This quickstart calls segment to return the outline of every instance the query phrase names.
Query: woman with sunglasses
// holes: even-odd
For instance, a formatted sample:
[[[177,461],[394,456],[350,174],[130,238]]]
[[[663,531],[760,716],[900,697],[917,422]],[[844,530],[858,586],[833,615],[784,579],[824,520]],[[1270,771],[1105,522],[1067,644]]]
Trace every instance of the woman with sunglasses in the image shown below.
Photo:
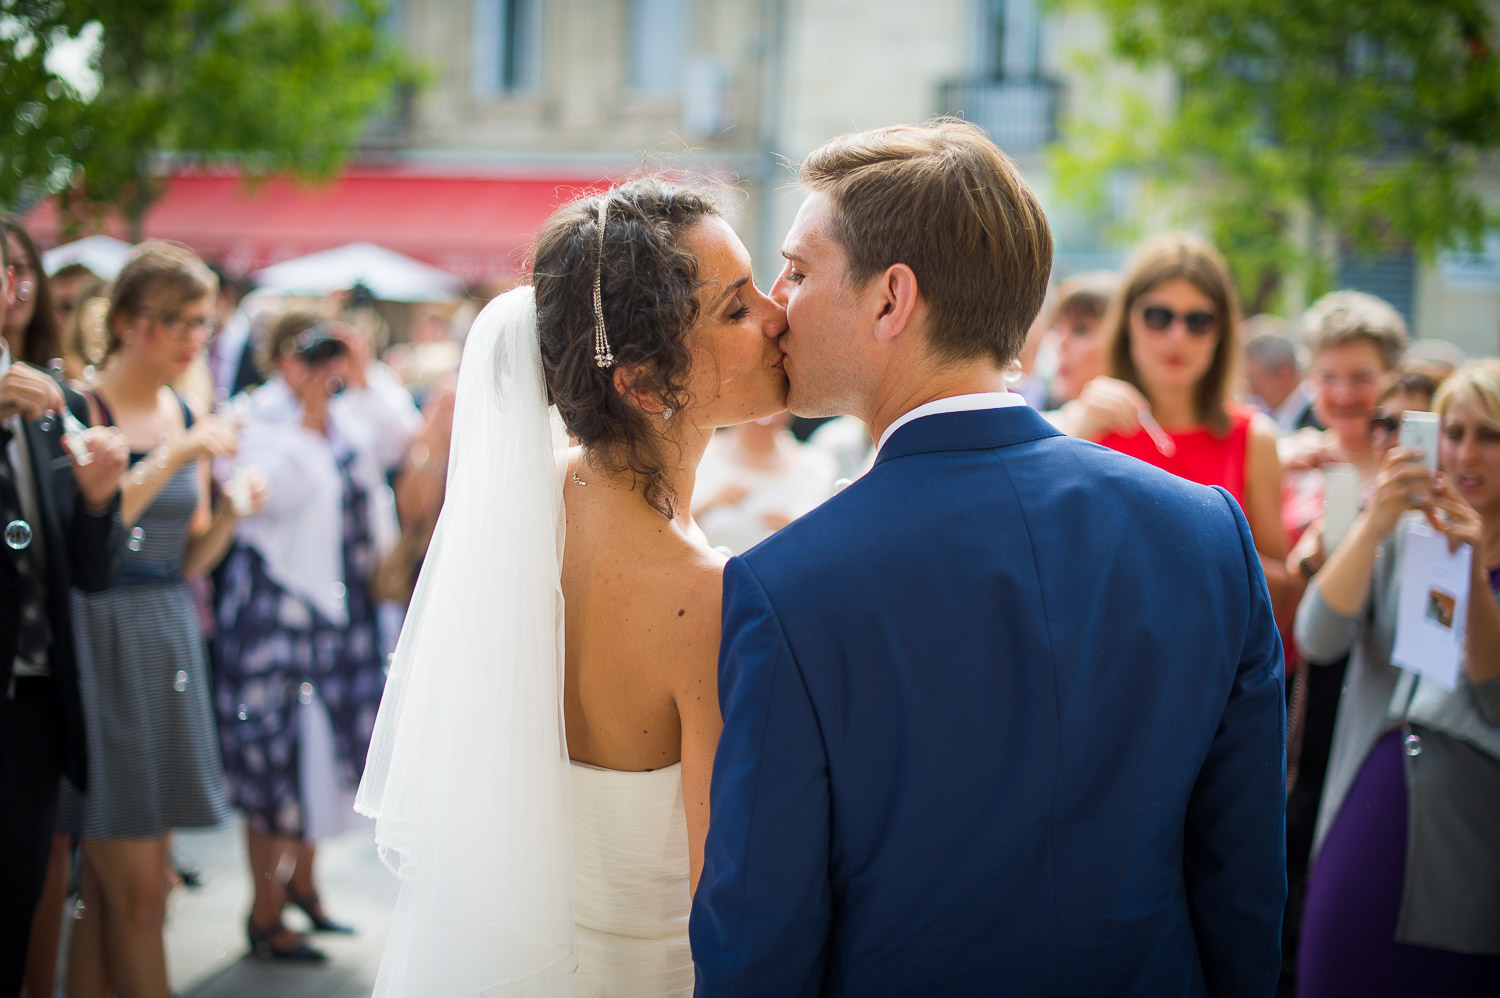
[[[214,298],[214,277],[192,251],[172,243],[148,240],[133,251],[111,289],[104,325],[105,365],[88,395],[95,422],[118,426],[130,444],[132,463],[121,482],[121,512],[128,541],[118,580],[112,590],[74,596],[75,627],[89,756],[88,793],[70,804],[83,833],[82,913],[73,924],[68,973],[69,995],[167,995],[169,989],[162,933],[170,829],[216,826],[228,816],[211,707],[204,644],[197,609],[185,579],[205,572],[225,553],[237,520],[228,503],[210,507],[209,459],[235,452],[234,431],[212,416],[196,417],[171,387],[205,346]]]
[[[1201,238],[1185,233],[1168,233],[1146,242],[1133,256],[1103,322],[1106,378],[1090,383],[1080,401],[1087,403],[1107,393],[1109,419],[1094,421],[1078,434],[1200,484],[1223,486],[1239,502],[1249,522],[1275,604],[1284,590],[1286,543],[1280,517],[1281,475],[1273,427],[1254,411],[1231,401],[1240,336],[1237,296],[1228,267],[1217,250]]]
[[[1369,502],[1314,579],[1296,615],[1296,641],[1314,668],[1349,656],[1344,695],[1339,706],[1304,914],[1297,986],[1303,998],[1331,995],[1493,995],[1500,976],[1500,747],[1500,359],[1472,361],[1443,384],[1434,402],[1442,424],[1438,443],[1439,475],[1431,474],[1415,450],[1399,445],[1383,455]],[[1464,628],[1462,667],[1454,690],[1391,663],[1403,572],[1412,532],[1424,523],[1447,537],[1449,550],[1470,547],[1467,620],[1447,622]]]

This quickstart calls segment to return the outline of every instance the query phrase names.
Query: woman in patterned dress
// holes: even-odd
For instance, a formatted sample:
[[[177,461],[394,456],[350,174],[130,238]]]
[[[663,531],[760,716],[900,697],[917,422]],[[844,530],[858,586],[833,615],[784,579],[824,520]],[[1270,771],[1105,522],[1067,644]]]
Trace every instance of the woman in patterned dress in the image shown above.
[[[99,594],[74,593],[74,615],[90,762],[90,786],[82,802],[84,916],[75,925],[69,953],[69,995],[105,995],[112,987],[121,995],[162,996],[169,993],[163,940],[169,829],[218,825],[227,815],[213,725],[202,631],[184,576],[200,574],[222,556],[232,538],[236,517],[227,503],[210,508],[209,459],[235,452],[234,431],[212,416],[196,418],[170,387],[204,347],[212,320],[215,280],[190,249],[153,240],[136,247],[112,288],[105,324],[107,360],[89,398],[95,421],[117,426],[130,442],[133,463],[123,479],[121,512],[129,541],[117,586]]]
[[[353,819],[352,798],[362,771],[385,679],[375,609],[368,585],[378,549],[395,540],[394,510],[380,453],[393,442],[403,453],[421,419],[409,396],[377,366],[363,362],[356,332],[309,311],[283,315],[268,339],[266,368],[274,375],[240,406],[246,419],[241,459],[265,473],[272,498],[263,513],[245,520],[222,573],[218,601],[216,706],[231,800],[245,815],[254,897],[246,928],[253,954],[268,959],[322,960],[323,955],[280,921],[287,901],[301,907],[316,931],[351,931],[325,914],[313,876],[314,841],[342,830]],[[284,883],[278,871],[289,858],[293,872]]]

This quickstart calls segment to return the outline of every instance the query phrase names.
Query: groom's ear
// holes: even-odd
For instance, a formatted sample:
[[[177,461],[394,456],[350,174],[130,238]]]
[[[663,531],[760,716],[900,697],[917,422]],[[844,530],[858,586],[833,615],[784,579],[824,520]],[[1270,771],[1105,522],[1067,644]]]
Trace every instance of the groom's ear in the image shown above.
[[[919,291],[915,274],[909,266],[903,263],[892,264],[883,274],[873,279],[874,306],[878,309],[875,324],[875,337],[877,341],[889,342],[909,327],[918,305]]]

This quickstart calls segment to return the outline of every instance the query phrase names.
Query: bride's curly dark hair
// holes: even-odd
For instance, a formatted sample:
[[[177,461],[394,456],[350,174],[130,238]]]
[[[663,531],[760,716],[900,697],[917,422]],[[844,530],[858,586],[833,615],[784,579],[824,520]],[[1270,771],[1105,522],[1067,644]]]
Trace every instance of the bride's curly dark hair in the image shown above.
[[[626,371],[634,390],[680,412],[686,404],[691,355],[686,336],[699,315],[697,258],[682,245],[687,231],[707,217],[720,214],[716,201],[707,193],[650,176],[631,181],[602,194],[582,198],[558,210],[543,226],[536,240],[531,268],[538,318],[542,359],[550,401],[557,405],[566,428],[589,452],[592,459],[613,471],[631,470],[647,502],[670,520],[678,502],[668,483],[661,439],[647,420],[661,418],[645,412],[614,387],[615,368]],[[602,312],[615,367],[599,368],[595,360],[592,286],[597,264],[601,276]],[[598,227],[600,208],[609,199],[601,261]]]

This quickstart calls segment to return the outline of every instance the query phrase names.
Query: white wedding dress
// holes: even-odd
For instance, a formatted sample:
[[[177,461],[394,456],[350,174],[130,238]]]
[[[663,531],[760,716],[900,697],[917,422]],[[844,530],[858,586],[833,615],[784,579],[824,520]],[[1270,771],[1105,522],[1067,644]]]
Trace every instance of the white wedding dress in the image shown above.
[[[355,809],[376,819],[376,848],[401,885],[374,993],[392,998],[571,998],[575,996],[690,995],[694,978],[688,942],[689,864],[680,764],[652,772],[618,772],[569,762],[564,717],[564,610],[560,579],[564,532],[562,486],[567,438],[546,397],[531,287],[503,294],[482,311],[469,334],[459,374],[445,501],[392,661]]]
[[[574,907],[578,960],[572,983],[577,998],[646,998],[650,996],[690,996],[693,990],[694,976],[688,938],[690,905],[688,848],[680,763],[651,772],[619,772],[574,762],[571,766],[573,810]]]

